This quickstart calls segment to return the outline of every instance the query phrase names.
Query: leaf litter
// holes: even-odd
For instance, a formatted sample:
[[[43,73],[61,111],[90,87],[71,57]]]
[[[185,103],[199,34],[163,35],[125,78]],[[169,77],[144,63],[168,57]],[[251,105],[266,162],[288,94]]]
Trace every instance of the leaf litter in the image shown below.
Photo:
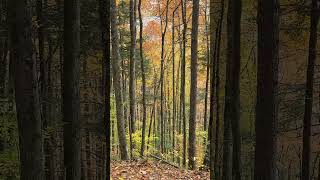
[[[180,169],[164,163],[159,161],[136,160],[138,161],[115,161],[111,163],[111,171],[112,179],[115,180],[133,179],[133,180],[137,179],[142,180],[171,180],[175,179],[182,180],[202,180],[209,179],[209,175],[208,171],[200,170],[196,170],[192,171],[190,170]]]

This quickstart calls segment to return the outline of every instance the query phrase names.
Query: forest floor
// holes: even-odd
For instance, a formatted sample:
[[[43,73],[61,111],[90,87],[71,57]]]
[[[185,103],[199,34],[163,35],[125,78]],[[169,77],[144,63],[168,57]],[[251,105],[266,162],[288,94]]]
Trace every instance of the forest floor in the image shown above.
[[[152,161],[140,160],[138,161],[125,161],[117,162],[113,161],[111,164],[111,172],[113,180],[133,179],[146,180],[171,180],[175,179],[186,180],[202,180],[209,179],[209,175],[208,171],[198,171],[200,170],[193,171],[181,169],[167,164],[160,161]]]

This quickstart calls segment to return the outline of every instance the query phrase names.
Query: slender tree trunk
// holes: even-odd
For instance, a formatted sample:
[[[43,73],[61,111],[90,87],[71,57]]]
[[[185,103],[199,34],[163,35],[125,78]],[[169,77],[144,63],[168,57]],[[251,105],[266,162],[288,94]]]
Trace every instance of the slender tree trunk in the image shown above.
[[[151,131],[152,125],[153,123],[155,126],[156,118],[156,99],[158,90],[157,87],[156,82],[157,78],[155,73],[154,72],[153,83],[153,99],[154,97],[153,101],[153,105],[151,113],[149,129],[148,138],[148,145],[150,140],[151,135]],[[155,131],[156,129],[154,125],[153,129],[153,133],[155,136]],[[153,122],[152,120],[153,118]]]
[[[129,66],[130,70],[129,81],[129,89],[130,109],[130,116],[131,128],[131,132],[132,134],[135,133],[135,121],[136,116],[135,109],[136,105],[135,98],[135,61],[136,41],[136,1],[134,0],[130,0],[130,32],[131,36],[130,53],[130,61]],[[132,145],[134,144],[131,144],[131,149],[133,148]]]
[[[143,108],[142,113],[143,113],[142,117],[143,116],[142,122],[143,120],[142,133],[142,137],[141,150],[140,155],[143,156],[144,156],[145,143],[145,135],[147,119],[146,114],[146,86],[145,69],[144,64],[143,45],[143,22],[141,8],[142,0],[139,0],[138,9],[139,14],[140,30],[140,50],[141,66],[142,84],[142,104]]]
[[[45,130],[48,126],[48,118],[49,113],[48,100],[48,85],[49,87],[48,80],[48,74],[49,76],[48,68],[47,59],[45,59],[45,28],[46,24],[45,19],[45,13],[43,12],[44,4],[42,0],[37,0],[36,5],[37,14],[38,32],[38,58],[37,60],[40,64],[40,97],[41,111],[41,115],[43,127]],[[46,179],[50,179],[49,180],[54,178],[54,173],[53,168],[51,168],[52,162],[53,164],[53,155],[51,152],[50,146],[50,142],[49,142],[51,138],[44,138],[44,146],[45,168],[45,175]]]
[[[126,71],[125,64],[124,60],[123,59],[120,64],[121,64],[120,66],[122,70],[121,71],[121,76],[122,80],[121,78],[122,86],[122,92],[123,100],[125,101],[127,98],[127,87],[126,76],[125,69]],[[127,126],[128,128],[128,132],[130,129],[130,127],[128,127],[129,121],[130,121],[128,117],[128,114],[127,103],[124,103],[123,107],[124,111],[123,115],[125,128],[126,132],[127,130]],[[120,41],[121,43],[121,38]],[[131,140],[130,141],[131,143]]]
[[[183,141],[183,155],[182,153],[183,159],[183,166],[186,167],[186,126],[185,107],[185,87],[186,61],[186,35],[187,29],[186,10],[186,0],[181,0],[182,18],[183,23],[182,38],[182,50],[181,69],[181,86],[180,99],[181,107],[180,105],[181,111],[181,116],[180,118],[182,119]]]
[[[199,18],[198,20],[199,14],[199,0],[193,0],[192,26],[191,43],[191,80],[190,87],[191,85],[190,92],[190,108],[189,129],[189,151],[188,149],[189,157],[189,168],[194,170],[196,167],[196,128],[197,106],[197,69],[198,63],[197,65],[198,53],[198,24]]]
[[[241,180],[241,172],[240,168],[241,162],[241,151],[240,120],[240,57],[240,34],[241,12],[241,0],[229,0],[228,5],[227,29],[228,33],[227,61],[226,76],[225,101],[225,107],[224,118],[225,124],[224,140],[224,144],[223,179],[230,179]]]
[[[258,58],[257,81],[257,93],[256,116],[256,124],[255,128],[256,134],[255,162],[254,175],[254,180],[269,180],[275,178],[275,164],[276,142],[276,137],[275,133],[277,114],[277,95],[278,78],[279,40],[279,4],[278,0],[271,0],[269,1],[259,0],[258,5]]]
[[[80,90],[79,86],[80,78],[80,62],[79,58],[80,52],[80,0],[75,0],[73,1],[64,1],[64,46],[63,85],[63,110],[64,132],[64,163],[66,171],[66,179],[75,180],[79,180],[81,177],[81,166],[80,168],[81,160],[81,143],[80,130],[81,126],[80,117]]]
[[[127,160],[128,158],[126,139],[126,138],[123,115],[123,109],[121,85],[121,80],[120,73],[119,64],[121,60],[119,49],[119,34],[117,24],[118,24],[117,15],[118,14],[115,0],[111,0],[111,17],[110,15],[111,21],[111,26],[112,48],[112,60],[113,84],[115,93],[116,103],[116,104],[117,126],[120,150],[121,158],[123,160]]]
[[[320,160],[319,158],[318,169],[318,176],[317,180],[320,180]]]
[[[208,128],[207,122],[208,120],[207,114],[208,108],[208,103],[209,87],[210,71],[211,67],[210,60],[210,38],[212,35],[212,44],[215,44],[213,39],[214,35],[213,28],[214,30],[214,13],[212,13],[212,18],[211,23],[208,23],[208,13],[207,11],[208,7],[208,2],[206,2],[206,6],[205,15],[206,19],[205,19],[206,39],[206,48],[207,57],[206,55],[207,61],[206,76],[206,80],[205,85],[206,83],[205,92],[205,100],[204,115],[203,130],[205,131],[209,130],[208,131],[208,136],[207,143],[205,137],[203,143],[205,151],[204,152],[205,154],[203,164],[207,166],[211,167],[210,164],[210,138],[209,133],[211,133],[211,132],[213,121],[212,121],[211,125],[208,130]],[[209,32],[209,28],[212,29],[212,32]],[[211,51],[215,51],[214,46]],[[212,12],[213,12],[214,5],[212,8]],[[211,24],[212,22],[212,28],[211,26],[210,28]],[[209,121],[210,119],[210,114],[209,116]],[[214,91],[214,88],[211,90]]]
[[[177,6],[174,10],[172,14],[172,94],[173,98],[172,103],[173,108],[172,121],[172,147],[173,151],[174,152],[175,152],[175,147],[176,141],[175,143],[176,123],[177,111],[176,95],[177,90],[176,87],[177,87],[175,83],[176,79],[174,78],[176,77],[175,70],[175,18],[176,12],[179,6]],[[173,161],[174,161],[175,157],[175,153],[174,154],[173,152]]]
[[[310,16],[311,16],[310,24],[309,47],[309,52],[307,72],[306,88],[305,95],[305,108],[303,126],[303,141],[302,164],[302,180],[310,180],[310,164],[311,142],[311,133],[312,115],[313,97],[314,69],[316,58],[317,49],[316,51],[317,41],[317,28],[319,20],[319,0],[312,0],[312,4]]]
[[[7,17],[7,0],[1,0],[0,3],[1,7],[0,8],[0,31],[5,32],[1,35],[0,46],[0,77],[4,77],[0,79],[0,97],[7,97],[8,95],[8,85],[9,79],[8,75],[9,65],[7,56],[8,52],[8,29],[7,24],[8,26]]]
[[[36,76],[36,63],[35,48],[32,41],[33,38],[31,12],[29,1],[19,0],[10,0],[8,5],[9,19],[10,41],[10,47],[12,60],[14,64],[15,80],[15,96],[19,134],[20,166],[20,178],[23,180],[27,180],[31,179],[36,180],[40,180],[44,179],[44,171],[42,131],[42,127],[39,98],[37,81]]]
[[[220,68],[221,34],[224,15],[224,0],[220,0],[220,13],[218,23],[216,30],[215,36],[212,31],[210,37],[211,41],[210,48],[211,49],[210,54],[211,64],[210,79],[211,77],[210,83],[211,81],[210,90],[210,112],[209,129],[210,151],[210,179],[220,179],[218,161],[219,156],[220,142],[219,140],[220,136],[220,104],[219,100],[220,86]],[[213,0],[210,0],[210,28],[213,29],[214,25],[213,18],[214,20],[214,12],[213,10],[215,5]],[[213,133],[214,125],[213,127],[214,115],[214,97],[215,95],[216,112],[215,135],[215,137]],[[215,45],[213,42],[215,37]],[[214,89],[216,90],[214,93]]]
[[[106,155],[103,159],[103,168],[106,164],[106,168],[102,170],[107,172],[106,173],[106,180],[110,179],[110,158],[111,154],[110,149],[111,151],[110,142],[111,144],[110,121],[110,93],[111,89],[110,64],[110,12],[110,1],[108,0],[99,0],[99,12],[100,16],[101,36],[101,41],[103,48],[103,64],[104,66],[102,72],[104,83],[103,82],[104,86],[103,88],[104,92],[104,106],[105,104],[104,113],[105,133]]]
[[[56,136],[58,144],[61,147],[56,150],[57,157],[56,155],[58,168],[56,168],[60,173],[57,174],[59,180],[60,179],[65,177],[65,172],[63,158],[63,153],[64,155],[63,148],[63,127],[59,127],[60,132],[57,132]],[[59,74],[60,82],[59,86],[60,90],[58,93],[62,96],[63,92],[63,83],[62,85],[63,79],[63,64],[64,54],[63,49],[64,43],[60,42],[58,46],[59,52],[59,63],[58,61],[59,67]],[[59,32],[58,36],[62,41],[63,39],[63,33],[64,35],[63,28],[63,20],[63,16],[59,18],[58,27]],[[56,0],[57,8],[57,12],[62,15],[64,11],[63,4],[62,0]],[[63,114],[63,105],[62,98],[60,98],[58,103],[59,105],[59,110],[58,110],[54,112]],[[63,117],[59,119],[59,123],[63,121]]]
[[[208,20],[208,11],[207,13],[208,6],[207,8],[208,3],[207,0],[206,0],[205,19],[206,44],[206,58],[207,62],[206,67],[206,74],[205,91],[204,109],[204,113],[203,130],[206,131],[207,131],[208,127],[207,126],[207,120],[208,100],[209,88],[210,70],[210,40],[209,36],[210,36]],[[206,145],[206,142],[204,138],[204,145]],[[213,30],[212,33],[213,35]],[[213,44],[213,41],[212,42]]]
[[[160,4],[159,5],[159,12],[161,24],[161,34],[162,32],[161,39],[161,60],[160,79],[160,124],[161,122],[160,129],[160,145],[161,153],[164,153],[164,124],[165,119],[164,116],[164,74],[164,65],[165,61],[164,57],[165,45],[165,39],[167,30],[168,20],[169,1],[170,0],[167,0],[166,3],[165,24],[163,29],[163,21],[161,13]]]
[[[47,102],[47,85],[48,87],[47,80],[47,76],[48,72],[47,67],[47,62],[45,59],[45,31],[45,20],[43,9],[43,1],[41,0],[37,0],[36,5],[37,14],[38,32],[38,61],[40,64],[40,94],[42,113],[42,119],[44,127],[46,128],[48,122],[47,121],[47,103],[44,102]]]
[[[215,144],[216,144],[214,152],[214,158],[215,176],[216,178],[220,178],[219,171],[219,166],[218,162],[220,145],[219,147],[220,140],[219,142],[220,134],[220,58],[221,44],[222,32],[221,34],[223,21],[224,15],[224,0],[221,0],[220,4],[221,7],[219,25],[218,29],[217,42],[217,46],[216,65],[215,83],[216,95],[216,118],[215,137]],[[214,141],[213,138],[212,141]]]

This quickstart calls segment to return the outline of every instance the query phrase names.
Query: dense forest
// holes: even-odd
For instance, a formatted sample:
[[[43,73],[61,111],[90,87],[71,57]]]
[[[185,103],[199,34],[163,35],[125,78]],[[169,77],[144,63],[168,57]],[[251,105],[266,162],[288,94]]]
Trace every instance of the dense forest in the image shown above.
[[[320,13],[320,0],[0,0],[0,179],[9,180],[92,180],[115,179],[177,179],[248,180],[320,180],[320,64],[317,60],[319,44],[317,39]]]

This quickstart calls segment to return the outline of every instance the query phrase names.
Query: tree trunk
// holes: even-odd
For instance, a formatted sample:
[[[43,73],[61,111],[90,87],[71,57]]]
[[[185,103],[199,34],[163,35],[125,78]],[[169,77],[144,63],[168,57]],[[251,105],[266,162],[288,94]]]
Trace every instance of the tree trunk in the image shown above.
[[[181,104],[180,109],[182,122],[183,138],[183,166],[186,167],[186,126],[185,107],[185,87],[186,61],[186,35],[187,29],[186,10],[186,0],[181,0],[182,19],[183,23],[182,38],[182,50],[181,69],[181,83],[180,102]]]
[[[320,160],[319,158],[318,167],[318,175],[317,180],[320,180]]]
[[[106,180],[110,179],[110,165],[111,147],[110,149],[111,138],[110,140],[111,135],[110,130],[111,132],[110,117],[110,94],[111,88],[110,65],[110,1],[108,0],[99,0],[99,12],[100,16],[101,36],[101,41],[103,48],[103,67],[104,65],[102,72],[104,83],[104,88],[103,86],[104,94],[104,103],[105,107],[104,112],[105,133],[106,155],[103,159],[103,166],[106,165],[106,169],[102,171],[106,171],[106,177],[105,175]]]
[[[189,168],[194,170],[196,167],[196,125],[197,103],[197,73],[198,45],[198,24],[199,18],[198,20],[199,14],[199,0],[193,0],[192,22],[191,46],[191,68],[190,99],[190,108],[189,129],[189,147],[188,151],[189,155]]]
[[[42,129],[40,106],[36,73],[36,63],[35,48],[32,42],[33,38],[31,12],[29,1],[19,0],[10,0],[8,3],[10,39],[10,47],[12,60],[14,64],[15,80],[15,96],[19,134],[20,166],[20,178],[23,180],[27,180],[31,179],[36,180],[40,180],[44,179],[44,171]]]
[[[66,171],[66,179],[75,180],[79,180],[81,177],[81,169],[80,165],[81,163],[81,143],[80,130],[81,126],[80,115],[80,90],[79,86],[80,78],[80,62],[79,58],[80,52],[80,0],[75,0],[73,1],[64,1],[64,46],[63,85],[63,110],[64,132],[64,163]]]
[[[211,42],[210,47],[211,51],[210,52],[211,69],[210,74],[211,81],[210,88],[210,109],[209,130],[210,152],[210,179],[220,179],[219,172],[218,160],[219,156],[219,147],[220,140],[219,142],[220,130],[220,104],[219,100],[220,86],[220,68],[221,34],[224,15],[224,0],[220,0],[220,13],[218,23],[218,25],[216,29],[215,38],[216,39],[215,44],[213,43],[214,39],[214,35],[211,31],[210,40]],[[210,28],[213,29],[214,25],[213,18],[214,20],[214,14],[213,9],[215,5],[213,0],[210,0]],[[216,114],[215,137],[213,133],[214,125],[213,127],[214,115],[214,97],[215,95]],[[216,91],[214,93],[214,87]]]
[[[173,162],[175,161],[176,138],[177,122],[177,105],[178,107],[177,99],[176,94],[177,96],[179,86],[179,82],[176,82],[176,77],[179,77],[180,71],[180,59],[178,63],[177,76],[175,73],[176,69],[175,58],[176,55],[175,50],[175,26],[175,19],[176,13],[178,9],[180,6],[180,4],[175,7],[175,8],[172,15],[172,73],[172,90],[173,102],[172,100],[173,108],[172,129],[172,136]],[[174,5],[176,4],[174,1]]]
[[[0,47],[0,77],[4,77],[0,79],[0,97],[6,97],[10,94],[8,94],[9,74],[9,64],[7,56],[8,54],[8,29],[7,24],[8,26],[7,17],[7,0],[1,0],[0,3],[1,7],[0,12],[0,31],[5,32],[1,34]]]
[[[319,9],[318,5],[319,1],[317,0],[312,0],[311,15],[310,25],[309,46],[309,54],[308,58],[307,77],[306,83],[305,100],[305,108],[303,126],[303,141],[302,164],[302,180],[310,180],[310,164],[311,142],[311,131],[312,117],[313,95],[314,71],[317,49],[316,51],[317,41],[317,28],[319,20]]]
[[[206,41],[206,62],[207,60],[206,67],[206,73],[205,90],[204,108],[204,113],[203,130],[206,131],[207,131],[208,127],[207,126],[208,122],[207,124],[208,117],[207,119],[208,105],[208,98],[210,73],[210,36],[209,28],[210,24],[208,22],[208,11],[207,13],[208,6],[207,8],[208,3],[207,0],[206,0],[205,19],[205,23]],[[204,147],[206,144],[205,138],[204,137]],[[208,166],[208,163],[204,163],[207,164]],[[213,30],[212,33],[213,35]],[[207,152],[206,150],[205,152]],[[213,44],[213,41],[212,42]]]
[[[43,12],[44,6],[45,5],[42,0],[37,0],[36,5],[37,14],[38,32],[38,58],[37,60],[40,64],[40,91],[41,117],[44,131],[47,127],[48,129],[49,111],[49,103],[47,103],[49,99],[48,93],[49,83],[48,74],[49,76],[48,66],[47,61],[48,63],[48,59],[45,59],[45,28],[46,24],[45,17],[46,19],[45,12]],[[45,175],[46,179],[54,179],[54,169],[52,168],[53,160],[53,156],[50,145],[50,139],[52,138],[48,137],[50,138],[44,138],[44,145],[45,167]]]
[[[275,178],[275,164],[276,142],[276,137],[275,133],[277,114],[277,95],[278,78],[279,42],[279,4],[278,0],[271,0],[269,1],[259,0],[258,7],[258,58],[257,81],[257,93],[256,116],[256,124],[255,128],[256,134],[255,162],[254,173],[254,179],[259,180],[269,180]]]
[[[118,134],[120,150],[121,158],[123,160],[127,160],[128,158],[126,139],[125,129],[124,125],[123,112],[122,93],[121,88],[121,80],[120,73],[119,64],[121,60],[119,49],[119,34],[117,24],[118,24],[117,15],[118,14],[115,0],[111,0],[111,26],[112,48],[112,60],[113,84],[115,93],[116,103],[117,126],[118,130]]]
[[[129,89],[130,109],[130,116],[131,128],[131,132],[132,134],[135,133],[135,120],[136,116],[135,109],[136,105],[135,104],[135,60],[136,40],[136,1],[134,0],[130,0],[130,32],[131,36],[130,53],[130,61],[129,66],[130,70],[129,81]],[[132,143],[130,147],[132,151],[133,145]]]
[[[165,49],[165,39],[167,30],[168,20],[169,1],[169,0],[166,1],[165,20],[165,24],[163,29],[163,20],[159,3],[159,12],[161,24],[161,60],[160,79],[160,124],[161,122],[160,129],[160,145],[161,153],[164,153],[164,124],[165,119],[164,116],[164,74],[164,65],[165,61],[164,57]]]
[[[139,0],[138,9],[139,14],[140,30],[140,50],[141,66],[142,84],[142,103],[143,109],[142,111],[143,115],[142,115],[143,117],[142,122],[143,120],[142,133],[142,137],[141,150],[140,155],[143,156],[144,156],[145,142],[146,122],[147,124],[146,119],[146,86],[145,69],[144,64],[143,45],[143,21],[142,17],[141,6],[142,0]]]
[[[241,180],[241,172],[240,168],[241,162],[241,152],[240,120],[240,90],[239,86],[240,82],[240,35],[241,11],[241,0],[229,0],[228,5],[227,30],[228,36],[227,59],[226,77],[225,100],[225,110],[224,115],[225,129],[224,144],[223,179],[230,179]],[[230,130],[230,126],[232,127]]]
[[[215,86],[216,92],[216,118],[215,137],[215,144],[216,144],[214,152],[215,153],[214,157],[215,177],[220,178],[219,171],[219,165],[218,161],[219,155],[219,147],[220,143],[219,139],[220,135],[220,57],[221,35],[222,27],[224,12],[224,0],[221,0],[221,10],[219,26],[218,35],[217,49],[216,66],[215,82],[216,82]]]
[[[41,101],[42,115],[42,119],[45,129],[47,125],[47,103],[45,103],[47,99],[47,85],[48,87],[47,80],[47,66],[45,58],[44,59],[45,53],[45,44],[44,46],[45,40],[45,36],[44,29],[45,25],[43,8],[43,4],[42,0],[37,0],[36,5],[37,12],[38,34],[38,61],[40,64],[40,95]]]

